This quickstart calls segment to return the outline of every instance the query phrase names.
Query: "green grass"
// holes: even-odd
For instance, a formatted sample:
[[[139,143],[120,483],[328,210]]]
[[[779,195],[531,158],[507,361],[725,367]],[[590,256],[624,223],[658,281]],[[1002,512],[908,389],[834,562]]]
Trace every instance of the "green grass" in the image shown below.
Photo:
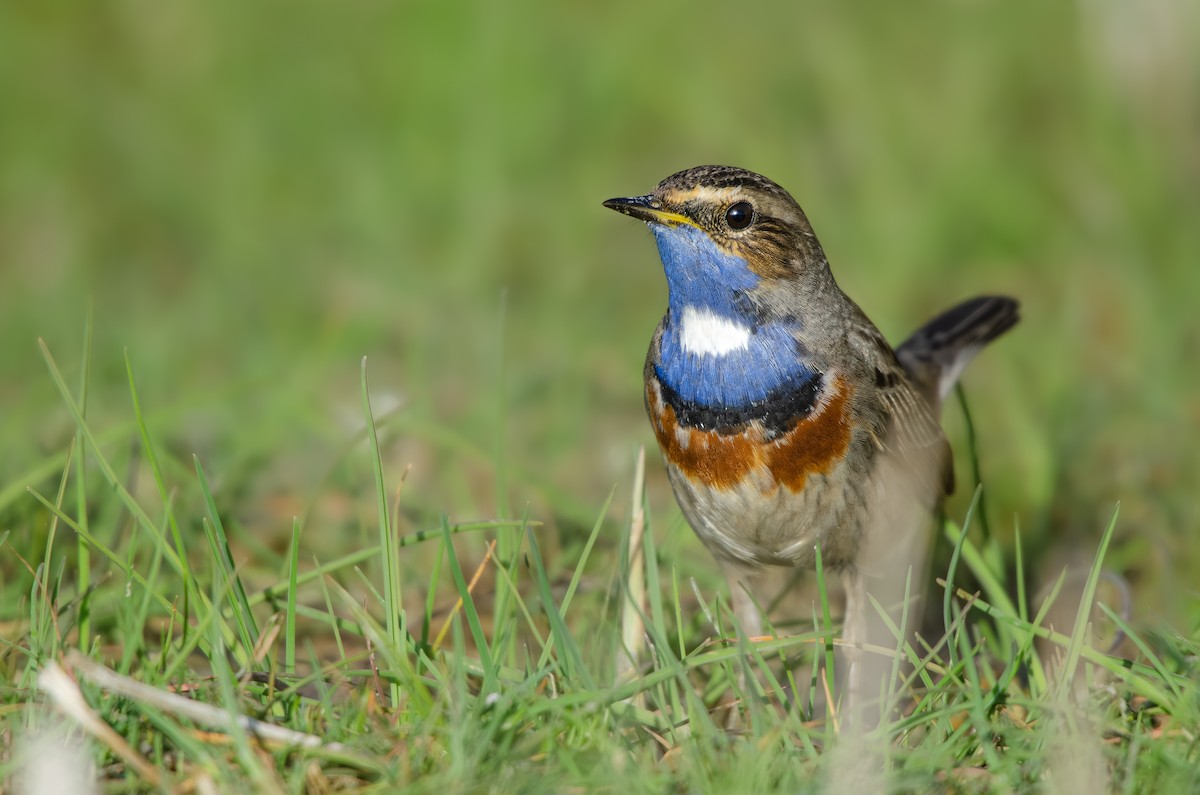
[[[920,665],[912,703],[871,737],[895,791],[1195,790],[1196,682],[1199,458],[1191,437],[1200,417],[1193,297],[1200,293],[1200,162],[1196,156],[1200,26],[1190,5],[1165,0],[1137,17],[1103,4],[1017,3],[716,4],[360,3],[50,3],[0,6],[0,560],[0,781],[10,784],[24,739],[37,732],[79,734],[77,719],[58,719],[36,682],[78,654],[156,689],[321,738],[319,748],[257,748],[244,724],[202,725],[169,705],[121,694],[76,667],[85,702],[166,784],[320,791],[322,786],[509,791],[615,790],[818,791],[847,775],[836,725],[804,710],[824,697],[813,674],[836,630],[836,605],[786,625],[788,638],[747,649],[723,643],[732,633],[716,568],[679,519],[641,410],[640,362],[666,292],[648,236],[598,206],[604,198],[643,192],[671,170],[725,161],[763,171],[794,191],[819,233],[841,284],[895,341],[936,310],[975,292],[1011,292],[1023,301],[1023,323],[970,368],[971,435],[958,408],[946,412],[961,486],[942,536],[957,588],[933,593],[954,631],[934,650],[901,650]],[[746,664],[771,688],[790,671],[802,708],[785,715],[751,697],[741,732],[728,733],[718,705],[741,694]],[[147,781],[110,736],[84,741],[109,790],[135,790]],[[644,508],[641,569],[627,563],[635,506]],[[643,487],[632,488],[638,446],[649,446]],[[1131,586],[1132,599],[1108,593],[1114,572]],[[638,642],[636,677],[617,663]],[[1127,640],[1106,655],[1118,626]]]
[[[630,568],[631,548],[599,564],[588,554],[610,520],[604,505],[566,589],[546,571],[537,528],[526,519],[456,525],[400,536],[387,492],[392,482],[373,443],[365,460],[378,485],[380,543],[340,560],[301,565],[295,544],[274,558],[276,576],[244,574],[199,460],[194,475],[141,503],[122,482],[49,356],[47,360],[104,484],[125,505],[125,531],[109,542],[85,530],[66,494],[76,460],[72,450],[56,491],[32,494],[51,518],[43,561],[27,577],[4,640],[6,721],[16,737],[75,725],[89,730],[92,752],[111,788],[237,787],[248,780],[259,791],[319,791],[324,788],[557,792],[565,789],[819,792],[845,781],[893,790],[1003,791],[1078,786],[1080,774],[1127,791],[1190,791],[1197,783],[1192,733],[1200,723],[1200,694],[1194,674],[1195,638],[1140,636],[1112,612],[1137,649],[1126,659],[1089,644],[1096,587],[1117,516],[1102,537],[1069,634],[1044,625],[1048,602],[1030,620],[1031,604],[1013,602],[971,523],[945,526],[955,552],[948,579],[961,564],[981,583],[981,592],[945,588],[949,634],[932,648],[868,649],[906,660],[913,668],[880,725],[867,735],[845,734],[835,716],[815,717],[828,685],[816,664],[835,633],[826,598],[819,601],[824,617],[777,640],[738,645],[723,605],[690,599],[678,586],[678,566],[658,554],[653,525],[625,540],[639,545],[645,568]],[[448,611],[414,599],[406,609],[403,592],[437,591],[437,580],[401,573],[401,559],[432,550],[450,572],[448,592],[460,600]],[[169,542],[180,496],[208,506],[198,520],[210,544],[182,556]],[[508,557],[488,553],[476,578],[462,568],[455,541],[466,533],[498,535],[513,530]],[[72,550],[66,531],[75,531],[106,578],[81,595],[61,564]],[[630,650],[620,638],[645,637],[635,672],[615,663]],[[48,729],[39,686],[69,716]],[[747,690],[742,668],[757,671],[767,690]],[[780,709],[784,683],[799,696],[793,709]],[[83,616],[95,626],[95,643],[80,641]],[[739,729],[730,733],[720,714],[736,709]],[[24,757],[18,752],[0,770],[13,777]],[[76,677],[52,681],[60,662]],[[162,460],[152,442],[146,444],[146,461]],[[612,584],[578,590],[585,577]],[[675,587],[665,588],[658,575],[667,571]],[[851,744],[852,756],[829,751]]]

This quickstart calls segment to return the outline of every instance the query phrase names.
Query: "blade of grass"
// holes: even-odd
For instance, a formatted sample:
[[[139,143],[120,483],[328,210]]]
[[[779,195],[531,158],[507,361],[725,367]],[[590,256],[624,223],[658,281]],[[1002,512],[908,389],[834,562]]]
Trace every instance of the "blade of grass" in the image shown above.
[[[506,341],[508,309],[508,290],[500,289],[495,334],[495,385],[492,391],[494,406],[491,428],[493,434],[492,465],[496,511],[500,517],[507,517],[512,514],[509,491],[510,476],[507,438],[508,424],[508,395]],[[497,580],[494,584],[492,612],[492,654],[507,665],[514,665],[518,657],[518,647],[516,630],[517,614],[512,605],[513,593],[505,584]],[[495,560],[506,562],[516,561],[522,541],[520,532],[514,529],[502,528],[497,531]]]
[[[232,594],[231,607],[234,619],[247,654],[255,647],[259,636],[259,630],[243,583],[234,561],[232,551],[203,467],[198,456],[193,456],[194,466],[208,515],[207,520],[204,525],[208,534],[214,561],[228,583]]]
[[[338,658],[343,660],[346,659],[346,652],[341,633],[341,630],[333,608],[332,601],[328,586],[326,581],[326,577],[323,576],[318,579],[322,592],[326,607],[326,612],[330,619],[329,624],[333,630],[335,643],[338,651]],[[322,568],[315,554],[313,560],[314,566],[314,570],[320,572]]]
[[[493,560],[497,543],[494,538],[488,545],[484,555],[471,579],[466,586],[467,597],[473,597],[475,588],[484,571]],[[439,649],[455,618],[464,605],[464,598],[460,596],[448,614],[443,626],[431,645],[434,651]]]
[[[587,541],[573,572],[572,577],[559,608],[560,615],[565,616],[566,612],[577,589],[587,562],[589,559],[616,492],[615,484],[611,489],[594,522]],[[552,633],[543,646],[537,664],[539,669],[545,666],[549,660],[554,648],[554,637]]]
[[[179,554],[180,567],[178,572],[182,582],[182,614],[181,629],[185,642],[190,626],[190,595],[195,586],[186,554],[181,531],[172,507],[173,503],[168,491],[162,467],[145,418],[128,349],[124,353],[127,378],[135,419],[140,437],[143,451],[166,515],[174,545]]]
[[[1081,594],[1070,642],[1067,648],[1067,656],[1059,682],[1058,694],[1064,697],[1074,677],[1084,643],[1085,634],[1088,627],[1096,590],[1103,568],[1103,561],[1115,529],[1120,507],[1118,503],[1099,544],[1083,590]]]
[[[955,391],[958,403],[964,419],[968,448],[973,480],[977,489],[981,488],[983,481],[981,464],[979,454],[977,433],[970,410],[963,383],[959,381],[955,386]],[[979,492],[979,523],[984,541],[988,542],[992,538],[986,511],[983,492]]]
[[[520,612],[525,621],[526,628],[535,648],[540,649],[540,659],[536,664],[529,665],[538,669],[543,669],[549,658],[549,650],[552,644],[548,639],[543,637],[542,630],[531,612],[527,603],[522,597],[512,574],[515,567],[493,559],[492,565],[498,577],[513,596],[513,603]]]
[[[58,628],[57,609],[48,581],[52,567],[52,560],[59,522],[58,516],[63,513],[63,505],[72,468],[74,447],[78,437],[72,440],[66,464],[63,469],[55,499],[56,513],[52,514],[42,561],[35,573],[34,592],[31,596],[31,637],[40,641],[36,644],[41,659],[57,659],[62,636]],[[79,592],[81,601],[80,610],[87,597],[81,586]],[[80,535],[78,543],[86,543]]]
[[[86,530],[80,526],[51,501],[31,487],[26,490],[32,496],[57,519],[72,529],[113,564],[128,578],[133,580],[153,594],[156,601],[167,610],[173,610],[173,605],[167,598],[151,589],[147,579],[122,557],[118,555],[112,550],[102,545]]]
[[[76,580],[78,591],[82,597],[78,614],[78,627],[80,648],[86,650],[91,632],[90,607],[88,596],[91,585],[91,569],[90,546],[81,536],[76,536]],[[93,347],[94,303],[89,299],[86,312],[79,392],[80,415],[86,419]],[[76,471],[75,483],[76,515],[81,526],[88,527],[86,457],[86,438],[77,425],[75,437],[75,448],[79,450],[79,456],[75,459]]]
[[[298,584],[298,564],[300,533],[301,529],[299,519],[294,517],[288,557],[288,569],[287,573],[288,585],[287,605],[285,613],[286,617],[285,638],[285,670],[289,673],[296,673],[296,611]]]
[[[441,571],[444,561],[445,549],[444,545],[439,544],[435,549],[433,565],[430,570],[431,574],[431,580],[427,588],[421,629],[420,642],[420,647],[428,647],[430,642],[429,634],[433,620],[433,615],[437,596],[438,586],[440,582]]]
[[[1171,674],[1161,660],[1150,647],[1117,612],[1101,602],[1097,605],[1118,627],[1125,636],[1130,639],[1147,660],[1152,668],[1156,671],[1175,698],[1171,703],[1177,703],[1184,698],[1184,691],[1180,684]]]
[[[247,728],[248,717],[243,715],[239,707],[235,675],[222,651],[223,639],[220,632],[214,629],[211,641],[216,652],[212,660],[213,673],[224,715],[223,725],[217,724],[228,733],[233,740],[233,749],[242,769],[239,774],[249,778],[257,792],[282,794],[282,790],[275,778],[265,766],[263,761],[253,752],[254,746]],[[212,597],[214,605],[220,602],[219,595],[215,592]]]
[[[377,431],[371,406],[367,372],[367,359],[364,355],[361,361],[360,385],[363,414],[368,429],[367,438],[369,443],[372,467],[375,478],[380,543],[379,550],[384,589],[384,602],[386,637],[394,652],[401,655],[404,641],[401,631],[401,613],[403,609],[400,584],[398,557],[388,508],[387,491]],[[389,696],[393,707],[400,703],[401,694],[398,685],[391,683]]]
[[[952,612],[952,596],[958,564],[976,510],[982,495],[982,485],[977,485],[971,502],[965,515],[962,529],[954,541],[954,545],[945,580],[947,584],[943,596],[943,625],[948,628],[955,624]],[[956,656],[957,652],[956,644],[952,642],[947,644],[948,661],[953,668],[957,663]],[[946,522],[943,527],[948,531],[952,523]]]
[[[1022,622],[1029,622],[1029,608],[1027,595],[1022,538],[1019,521],[1014,520],[1014,546],[1017,599],[1016,603],[1017,615]],[[1046,693],[1047,681],[1044,665],[1032,645],[1033,635],[1026,635],[1025,642],[1018,640],[1018,657],[1023,658],[1027,661],[1031,690],[1036,693]],[[1039,625],[1042,619],[1040,616],[1034,623]]]
[[[1170,694],[1152,682],[1147,674],[1154,673],[1154,669],[1131,661],[1113,657],[1080,643],[1078,647],[1078,658],[1097,665],[1121,679],[1135,692],[1159,704],[1172,703]],[[1033,624],[1025,624],[1014,616],[1001,612],[984,600],[959,589],[955,594],[961,599],[973,599],[971,607],[995,619],[1007,622],[1028,632],[1032,635],[1049,641],[1065,649],[1070,649],[1073,637],[1039,625],[1037,617]],[[1170,678],[1180,686],[1187,684],[1186,678],[1177,675]]]
[[[115,492],[126,509],[136,520],[136,524],[155,544],[164,546],[164,557],[175,572],[183,576],[186,568],[176,550],[170,547],[158,533],[158,526],[148,515],[115,472],[106,457],[102,455],[100,447],[90,427],[85,420],[44,340],[39,339],[39,349],[62,399],[87,442],[92,456],[108,484]],[[92,547],[99,550],[104,549],[85,528],[81,528],[77,522],[69,521],[70,525],[87,538]]]
[[[449,565],[453,581],[463,604],[463,612],[479,655],[484,677],[482,690],[486,695],[496,691],[496,669],[488,642],[478,615],[473,598],[453,547],[448,521],[443,516],[443,543],[446,549],[446,559]]]
[[[353,621],[357,623],[357,633],[374,644],[374,649],[394,671],[383,671],[390,684],[394,684],[406,701],[411,704],[414,712],[419,715],[427,713],[434,701],[425,680],[420,677],[414,667],[413,658],[407,646],[393,646],[387,640],[386,631],[347,590],[331,578],[326,578],[326,582],[340,598],[344,606],[352,615]]]
[[[152,593],[164,590],[159,581],[162,565],[162,548],[156,545],[152,548],[149,570],[146,576],[147,585],[140,600],[126,600],[122,605],[128,605],[129,610],[122,610],[121,614],[126,626],[125,641],[122,645],[122,657],[119,670],[127,672],[132,668],[139,656],[144,644],[144,628],[150,624],[152,605]],[[175,614],[173,610],[168,616],[170,624],[174,626]],[[164,638],[170,638],[170,627],[164,634]],[[164,516],[162,532],[166,532]]]
[[[584,687],[590,689],[596,687],[591,675],[583,663],[579,651],[559,609],[553,599],[549,579],[545,570],[536,537],[531,528],[526,528],[526,538],[530,550],[529,557],[534,569],[534,579],[551,629],[549,643],[554,643],[560,650],[559,657],[563,675],[569,680],[577,677]]]
[[[576,565],[560,606],[560,612],[565,616],[573,597],[576,592],[586,566],[597,540],[605,518],[606,518],[616,491],[616,486],[614,485],[601,507]]]

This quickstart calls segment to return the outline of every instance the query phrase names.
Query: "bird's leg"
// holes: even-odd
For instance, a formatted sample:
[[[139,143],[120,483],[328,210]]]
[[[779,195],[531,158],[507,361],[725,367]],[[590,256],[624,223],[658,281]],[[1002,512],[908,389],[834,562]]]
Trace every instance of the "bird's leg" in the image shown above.
[[[739,643],[746,643],[763,636],[763,617],[756,601],[764,598],[763,588],[766,574],[761,569],[734,563],[724,563],[723,568],[730,588],[732,605]],[[754,673],[755,658],[750,653],[741,657],[737,688],[745,698],[756,699],[763,691],[763,684]],[[746,718],[743,710],[730,710],[727,722],[728,729],[742,727]]]
[[[741,637],[748,640],[763,637],[763,618],[758,605],[755,600],[764,598],[763,589],[764,574],[761,569],[730,563],[726,563],[724,570],[731,593],[731,599],[735,620]]]
[[[844,657],[846,661],[846,678],[844,684],[843,714],[857,717],[862,710],[865,700],[863,691],[864,661],[863,645],[867,639],[867,608],[866,577],[858,567],[852,567],[842,575],[846,597],[846,607],[843,625]]]

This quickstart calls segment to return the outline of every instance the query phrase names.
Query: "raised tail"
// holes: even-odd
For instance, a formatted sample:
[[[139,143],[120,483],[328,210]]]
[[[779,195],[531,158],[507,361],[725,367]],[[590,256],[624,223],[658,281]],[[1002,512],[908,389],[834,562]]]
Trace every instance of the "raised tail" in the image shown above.
[[[953,388],[965,367],[984,346],[1014,326],[1019,318],[1018,301],[1004,296],[982,296],[965,301],[938,315],[918,329],[896,349],[896,356],[911,380],[935,407],[939,407]]]

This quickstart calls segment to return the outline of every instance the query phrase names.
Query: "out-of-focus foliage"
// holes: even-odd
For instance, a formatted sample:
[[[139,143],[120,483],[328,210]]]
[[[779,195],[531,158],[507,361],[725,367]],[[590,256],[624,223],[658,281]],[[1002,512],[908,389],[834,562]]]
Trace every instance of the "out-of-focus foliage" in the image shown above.
[[[245,523],[279,534],[329,492],[336,459],[360,425],[357,364],[367,354],[379,405],[396,405],[392,467],[412,463],[412,510],[472,517],[534,508],[569,536],[617,482],[627,482],[636,444],[651,441],[641,414],[640,361],[666,294],[649,236],[599,207],[605,197],[644,192],[669,172],[703,162],[728,162],[764,172],[791,189],[808,212],[842,283],[893,340],[948,303],[980,291],[1011,292],[1025,304],[1022,326],[976,362],[967,378],[997,532],[1010,532],[1014,514],[1050,566],[1073,561],[1121,499],[1123,518],[1111,562],[1166,584],[1198,565],[1195,431],[1200,426],[1195,301],[1200,292],[1200,13],[1185,1],[1119,2],[734,3],[358,2],[69,3],[53,0],[0,6],[0,446],[0,484],[46,483],[38,468],[63,450],[75,428],[49,381],[34,340],[43,336],[70,377],[78,377],[88,304],[96,317],[89,414],[114,444],[133,437],[122,353],[126,348],[155,429],[186,465],[201,451]],[[651,503],[662,513],[675,508],[654,465]],[[18,534],[27,515],[10,500],[0,510]],[[951,409],[947,421],[961,448],[961,418]]]

